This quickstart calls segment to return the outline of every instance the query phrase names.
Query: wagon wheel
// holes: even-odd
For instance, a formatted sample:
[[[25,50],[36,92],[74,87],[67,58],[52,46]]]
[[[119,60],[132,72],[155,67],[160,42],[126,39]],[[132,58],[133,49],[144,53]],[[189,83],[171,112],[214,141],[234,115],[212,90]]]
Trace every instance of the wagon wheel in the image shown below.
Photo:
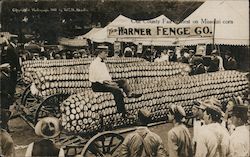
[[[91,138],[84,147],[80,156],[85,157],[93,156],[102,157],[110,157],[122,143],[124,140],[124,138],[119,134],[109,131],[105,132],[99,133]]]
[[[43,98],[34,96],[29,89],[26,91],[26,93],[23,98],[23,103],[22,101],[21,106],[24,106],[25,108],[31,110],[29,111],[33,113],[34,109],[38,108],[36,106],[41,103]]]
[[[50,116],[59,118],[61,116],[60,109],[60,104],[70,95],[64,94],[55,94],[46,98],[39,106],[36,110],[34,121],[34,125],[35,124],[39,121],[39,119]]]
[[[27,96],[27,95],[30,91],[30,88],[31,84],[27,86],[23,92],[23,93],[21,97],[21,105],[25,106],[25,100]]]
[[[24,92],[25,89],[26,91],[26,86],[22,79],[23,78],[19,78],[17,81],[16,90],[17,90],[15,94],[17,98],[20,98],[21,97],[22,99],[23,95],[24,94],[20,94]]]

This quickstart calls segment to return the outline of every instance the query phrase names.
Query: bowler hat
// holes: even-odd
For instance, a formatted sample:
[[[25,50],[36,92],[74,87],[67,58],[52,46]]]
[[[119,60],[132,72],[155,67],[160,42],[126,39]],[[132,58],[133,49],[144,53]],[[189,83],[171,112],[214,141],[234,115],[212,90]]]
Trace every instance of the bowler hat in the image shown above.
[[[58,119],[54,117],[46,117],[42,119],[36,124],[35,129],[35,133],[39,136],[41,136],[47,138],[53,138],[59,135],[60,134],[60,130],[59,119]]]

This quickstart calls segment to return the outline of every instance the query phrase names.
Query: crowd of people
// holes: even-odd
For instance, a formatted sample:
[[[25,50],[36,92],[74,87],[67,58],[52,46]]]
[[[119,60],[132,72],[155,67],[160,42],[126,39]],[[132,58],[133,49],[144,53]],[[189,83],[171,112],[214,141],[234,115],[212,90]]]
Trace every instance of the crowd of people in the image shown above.
[[[219,71],[224,70],[237,70],[237,64],[236,60],[234,56],[231,52],[227,50],[223,53],[223,57],[218,50],[214,50],[207,55],[198,53],[193,49],[189,49],[186,47],[181,48],[181,50],[166,49],[158,50],[154,48],[142,48],[140,51],[138,47],[126,45],[123,50],[113,52],[109,52],[109,56],[114,57],[136,57],[143,58],[150,62],[163,62],[161,61],[170,62],[179,62],[189,64],[191,69],[190,75],[200,74],[202,73]],[[50,49],[43,45],[35,43],[33,40],[23,45],[25,46],[20,53],[20,57],[24,60],[41,60],[64,59],[74,59],[81,58],[94,57],[96,50],[93,50],[94,52],[87,47],[83,48],[66,48],[58,47]],[[28,47],[34,47],[27,50]]]
[[[202,102],[194,101],[193,112],[194,117],[193,124],[193,138],[185,124],[185,120],[186,114],[183,108],[179,106],[172,105],[169,109],[168,121],[173,122],[173,127],[167,132],[167,146],[164,146],[161,138],[156,134],[150,131],[147,125],[150,120],[150,112],[145,109],[141,109],[138,113],[138,126],[136,130],[128,135],[126,137],[120,148],[117,152],[119,157],[141,156],[184,157],[249,157],[249,126],[247,123],[248,115],[247,117],[248,107],[240,97],[234,98],[231,99],[226,106],[226,110],[224,113],[220,101],[215,98],[208,99]]]
[[[141,97],[143,95],[133,93],[125,79],[113,81],[103,60],[108,56],[107,51],[99,50],[97,56],[90,65],[89,74],[89,79],[92,84],[92,90],[95,92],[111,92],[114,96],[116,103],[118,112],[122,113],[123,118],[133,118],[138,117],[138,124],[137,130],[126,136],[119,149],[117,149],[118,156],[130,157],[131,156],[150,156],[189,157],[193,156],[200,157],[249,157],[249,151],[249,138],[248,111],[248,102],[239,97],[233,97],[229,102],[221,102],[215,98],[208,99],[202,102],[198,101],[194,101],[192,110],[193,114],[193,137],[186,125],[186,114],[184,109],[180,106],[173,105],[169,107],[168,121],[173,123],[173,127],[167,132],[167,144],[165,147],[160,136],[150,130],[147,125],[151,120],[151,113],[146,109],[142,109],[138,111],[138,115],[131,115],[125,110],[123,97],[125,97],[123,91],[126,93],[126,97],[133,98]],[[15,50],[15,45],[6,40],[1,49],[1,64],[0,68],[1,72],[1,132],[0,136],[1,144],[1,155],[16,157],[14,146],[14,142],[9,133],[8,121],[11,115],[9,109],[15,100],[15,91],[17,80],[17,73],[20,69],[18,55]],[[233,70],[237,65],[235,60],[230,53],[225,54],[229,63],[223,65],[223,60],[216,49],[211,53],[210,64],[206,64],[206,59],[200,55],[196,54],[194,50],[181,49],[179,58],[173,50],[164,50],[159,57],[154,59],[155,62],[168,61],[174,61],[189,64],[191,68],[191,74],[198,74],[208,72],[213,72],[226,69],[230,66]],[[60,123],[58,119],[50,117],[40,120],[35,127],[35,133],[43,139],[33,142],[29,145],[25,156],[64,156],[64,152],[54,143],[53,138],[60,134]],[[67,51],[61,51],[60,54],[55,53],[51,56],[55,59],[67,59]],[[78,58],[83,55],[78,51],[72,54],[74,58]],[[125,50],[130,52],[130,49]]]

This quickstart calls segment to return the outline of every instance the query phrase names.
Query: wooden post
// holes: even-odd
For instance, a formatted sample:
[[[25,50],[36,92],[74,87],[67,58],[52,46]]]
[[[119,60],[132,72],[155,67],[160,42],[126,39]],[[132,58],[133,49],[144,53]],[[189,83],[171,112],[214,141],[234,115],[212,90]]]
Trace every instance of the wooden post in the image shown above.
[[[216,19],[214,19],[213,33],[212,42],[212,49],[213,51],[216,47],[215,46],[215,29]]]

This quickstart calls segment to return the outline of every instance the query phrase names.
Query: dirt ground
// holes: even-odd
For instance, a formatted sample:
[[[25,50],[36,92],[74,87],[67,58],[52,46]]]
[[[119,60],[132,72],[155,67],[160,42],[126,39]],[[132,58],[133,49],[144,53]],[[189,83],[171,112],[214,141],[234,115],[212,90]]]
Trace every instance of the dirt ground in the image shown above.
[[[14,118],[16,119],[12,119],[9,123],[11,131],[14,131],[10,133],[15,143],[15,145],[16,153],[17,157],[24,157],[27,147],[28,144],[39,139],[39,137],[35,135],[34,131],[30,126],[26,124],[27,123],[20,118]],[[150,127],[150,130],[156,133],[161,137],[165,147],[167,146],[167,132],[171,129],[173,125],[170,123],[165,123],[167,124],[163,124],[156,126]],[[192,132],[192,130],[190,127],[190,132]],[[126,136],[126,134],[122,135],[125,136]]]

